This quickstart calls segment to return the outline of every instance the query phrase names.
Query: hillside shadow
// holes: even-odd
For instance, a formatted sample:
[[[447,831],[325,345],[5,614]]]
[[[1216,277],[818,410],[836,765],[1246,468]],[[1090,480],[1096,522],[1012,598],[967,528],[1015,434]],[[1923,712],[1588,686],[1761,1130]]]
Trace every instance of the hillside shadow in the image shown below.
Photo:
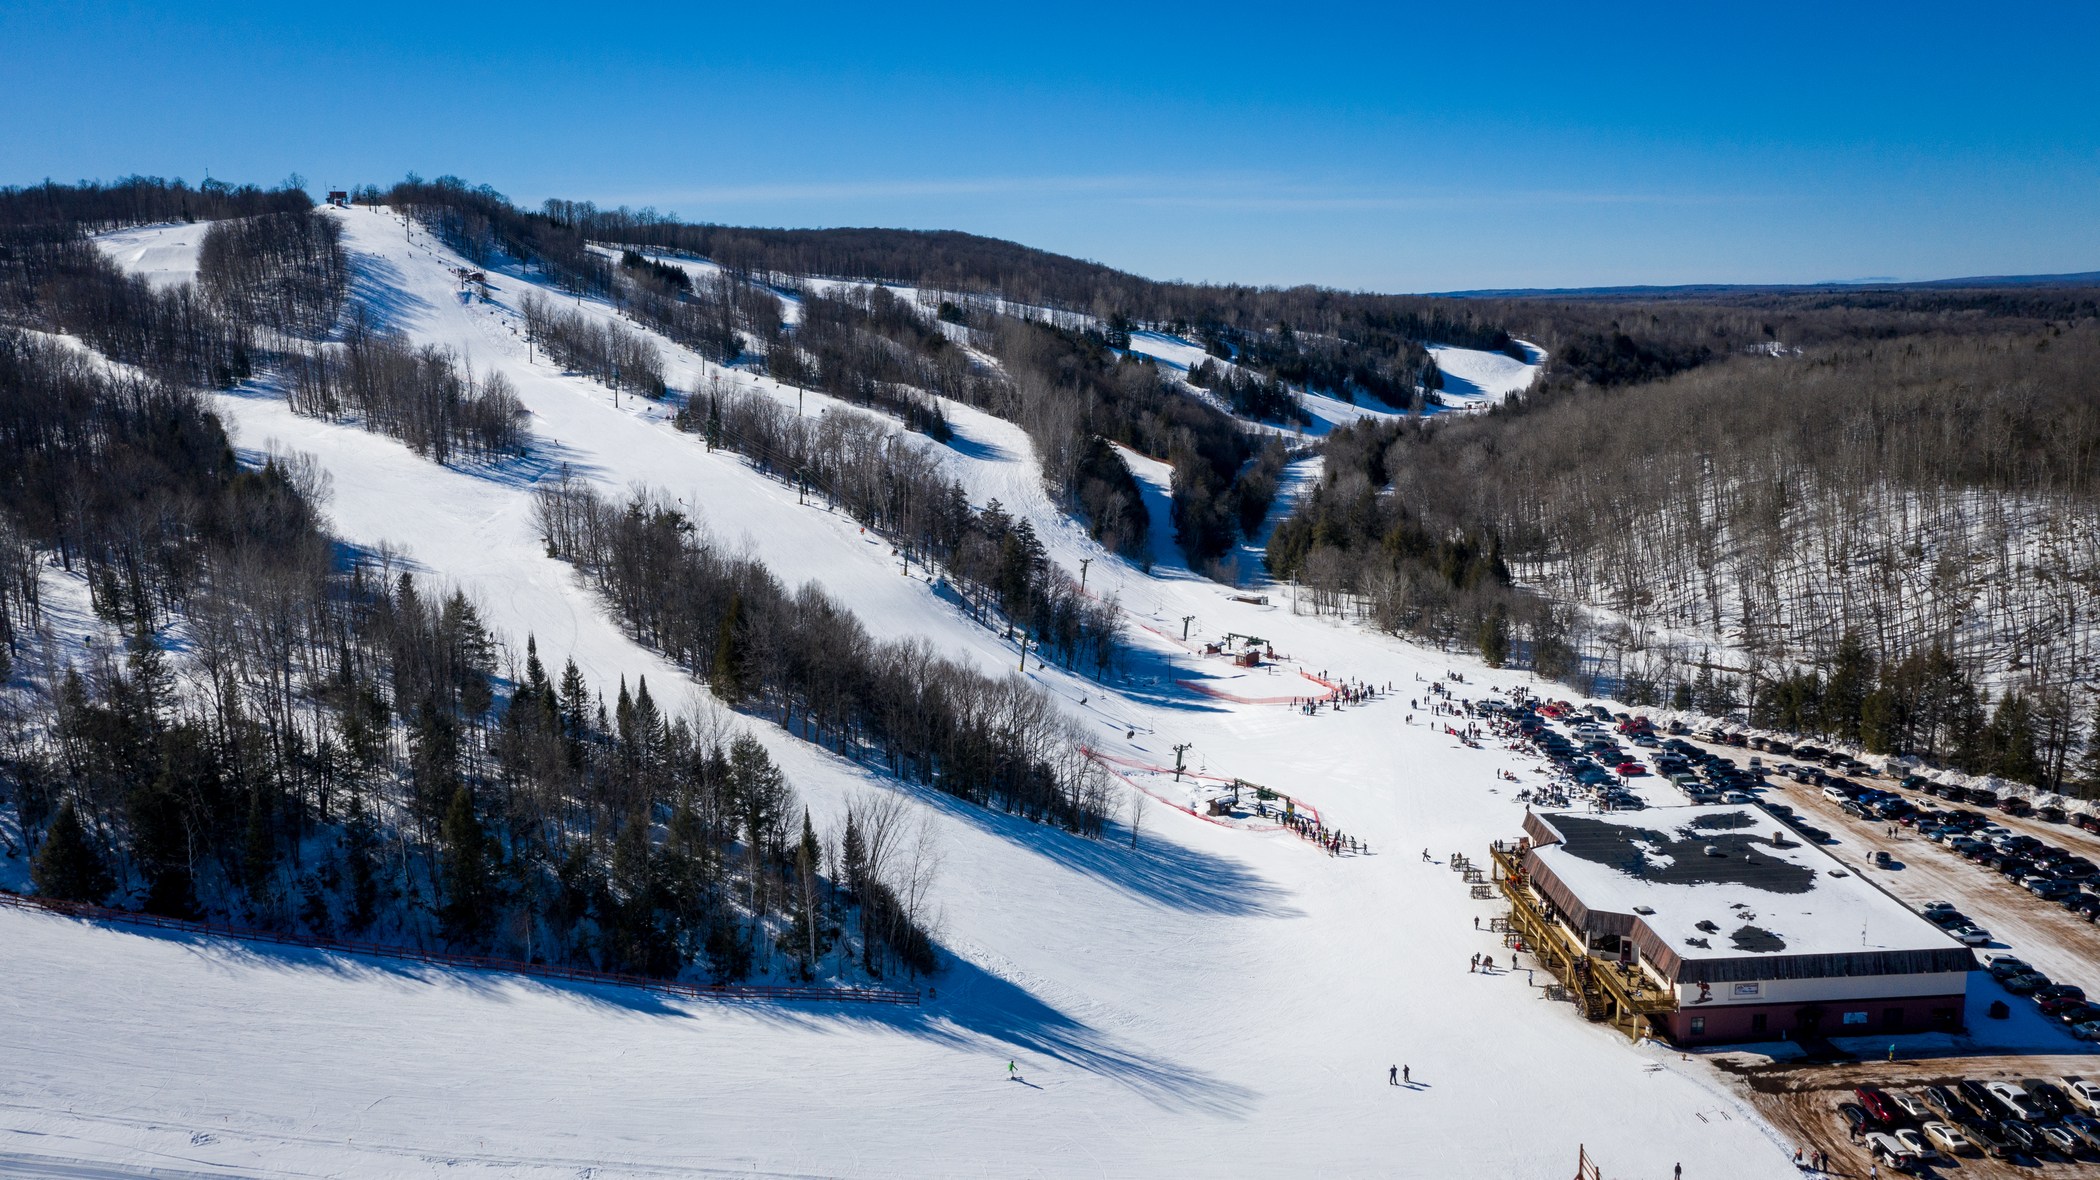
[[[1014,843],[1065,869],[1114,888],[1140,900],[1174,910],[1223,917],[1293,918],[1301,912],[1285,904],[1286,891],[1248,867],[1156,836],[1140,838],[1136,849],[1130,848],[1129,829],[1112,820],[1101,837],[1090,839],[974,804],[925,785],[904,783],[891,779],[890,783],[941,814]]]
[[[402,272],[392,261],[382,256],[361,252],[351,252],[350,307],[363,315],[367,326],[376,332],[391,333],[404,331],[434,310],[428,301],[404,289]]]
[[[603,473],[600,466],[584,457],[584,453],[558,440],[536,436],[522,454],[491,460],[453,461],[445,465],[448,469],[509,488],[530,489],[543,482],[558,482],[565,472],[580,479],[594,478]]]
[[[920,1008],[769,1006],[759,1011],[769,1021],[805,1027],[882,1026],[919,1039],[973,1053],[983,1053],[982,1040],[1001,1046],[1000,1054],[1021,1059],[1023,1074],[1038,1072],[1025,1057],[1044,1058],[1116,1083],[1163,1109],[1219,1114],[1237,1111],[1256,1096],[1251,1089],[1159,1057],[1143,1054],[1049,1004],[1025,988],[951,952],[944,957],[945,968],[931,986],[938,994]],[[1004,1085],[1003,1061],[987,1064],[987,1081]]]
[[[184,949],[211,970],[320,975],[350,983],[445,984],[489,1003],[508,1003],[532,993],[554,993],[591,1010],[655,1019],[691,1019],[724,1007],[774,1026],[826,1031],[848,1026],[885,1028],[898,1034],[979,1054],[988,1040],[1005,1056],[1046,1058],[1117,1083],[1164,1109],[1229,1113],[1255,1096],[1248,1089],[1176,1063],[1138,1052],[1062,1011],[1018,985],[943,947],[944,970],[929,982],[935,997],[916,1007],[811,1000],[691,999],[666,995],[646,989],[370,957],[350,951],[254,943],[204,934],[89,920],[91,924],[116,933],[150,939]],[[885,986],[913,986],[899,979]]]
[[[1016,457],[1011,450],[994,442],[972,438],[958,431],[953,433],[945,445],[962,457],[988,463],[1013,461]]]

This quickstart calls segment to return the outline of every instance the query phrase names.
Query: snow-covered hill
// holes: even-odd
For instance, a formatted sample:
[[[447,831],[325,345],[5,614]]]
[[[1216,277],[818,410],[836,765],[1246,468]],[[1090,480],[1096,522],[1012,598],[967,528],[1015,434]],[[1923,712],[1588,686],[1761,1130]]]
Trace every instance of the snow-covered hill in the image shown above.
[[[1128,681],[1106,685],[1029,665],[1118,767],[1174,763],[1260,783],[1304,801],[1371,853],[1333,858],[1286,831],[1216,826],[1132,789],[1125,825],[1092,842],[910,789],[941,850],[938,939],[951,965],[912,1012],[719,1005],[121,931],[0,910],[0,1175],[85,1160],[123,1176],[151,1167],[218,1176],[1097,1175],[1565,1176],[1580,1142],[1615,1175],[1791,1176],[1790,1152],[1696,1060],[1636,1046],[1549,999],[1528,973],[1462,971],[1472,953],[1508,954],[1445,857],[1517,834],[1524,810],[1498,772],[1537,773],[1516,753],[1462,747],[1407,700],[1456,669],[1466,696],[1518,679],[1291,610],[1289,590],[1271,586],[1262,605],[1188,572],[1166,544],[1149,572],[1099,548],[1049,501],[1027,439],[1014,426],[954,404],[945,461],[979,504],[994,498],[1034,522],[1054,560],[1130,609]],[[680,498],[718,538],[747,548],[789,582],[818,581],[881,635],[914,635],[990,671],[1014,666],[1013,643],[969,620],[871,535],[669,424],[669,407],[622,397],[527,354],[515,312],[530,283],[516,272],[492,272],[493,304],[461,299],[451,252],[385,211],[339,210],[365,299],[407,335],[509,376],[532,416],[533,455],[496,468],[440,467],[354,425],[294,417],[266,386],[217,398],[243,451],[304,450],[333,478],[332,525],[343,538],[469,590],[514,649],[532,632],[548,659],[574,658],[599,685],[644,673],[666,701],[683,678],[620,628],[533,532],[531,488],[567,469],[616,493],[643,484]],[[752,724],[826,827],[853,794],[907,789],[754,719]],[[1234,702],[1319,691],[1302,673],[1393,688],[1383,700],[1309,715],[1285,705]],[[734,381],[796,405],[797,394],[662,343],[675,391]],[[177,275],[189,226],[105,239],[125,264]],[[1247,671],[1199,650],[1229,632],[1266,638],[1282,665]],[[1134,460],[1155,512],[1164,514],[1165,468]],[[1387,1067],[1405,1063],[1416,1085],[1388,1086]]]

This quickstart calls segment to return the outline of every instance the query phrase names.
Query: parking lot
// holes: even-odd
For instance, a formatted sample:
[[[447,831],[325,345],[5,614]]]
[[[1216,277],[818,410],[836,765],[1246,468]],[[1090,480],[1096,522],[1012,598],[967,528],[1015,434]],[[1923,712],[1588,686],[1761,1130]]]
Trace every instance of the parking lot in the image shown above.
[[[1739,1077],[1757,1106],[1807,1151],[1828,1151],[1833,1175],[1867,1176],[1878,1143],[1882,1175],[1894,1174],[1897,1148],[1904,1168],[1929,1174],[1979,1176],[2100,1175],[2100,1112],[2067,1100],[2058,1112],[2034,1108],[2019,1116],[1987,1090],[1991,1083],[2009,1084],[2014,1102],[2027,1101],[2021,1082],[2044,1082],[2043,1093],[2069,1097],[2068,1082],[2100,1078],[2100,1053],[2051,1014],[2055,1007],[2079,1014],[2080,988],[2100,992],[2100,926],[2055,901],[2044,900],[2018,881],[1921,835],[1915,817],[1877,819],[1826,795],[1825,784],[1894,794],[1916,810],[1972,813],[1974,820],[2100,862],[2100,836],[2073,826],[1928,795],[1852,765],[1803,783],[1778,772],[1799,760],[1693,734],[1641,733],[1639,725],[1572,709],[1554,719],[1541,744],[1556,782],[1574,799],[1596,807],[1633,808],[1713,801],[1756,801],[1869,881],[1922,913],[1954,909],[1942,928],[1980,927],[1990,937],[1970,936],[1980,960],[2015,956],[2028,970],[2009,964],[1971,975],[1968,1034],[1898,1038],[1893,1062],[1883,1056],[1881,1043],[1848,1046],[1861,1060],[1791,1060],[1750,1052],[1716,1057],[1723,1070]],[[2029,992],[2066,990],[2045,1010]],[[1640,763],[1640,774],[1620,773],[1628,762]],[[1999,977],[2014,978],[2015,995]]]
[[[1887,836],[1888,824],[1854,819],[1814,788],[1778,779],[1765,796],[1779,799],[1839,839],[1827,849],[1892,894],[1918,908],[1938,899],[1951,902],[1995,937],[1979,953],[2009,949],[2057,981],[2077,984],[2100,996],[2100,928],[2056,904],[2043,901],[2000,874],[1919,836],[1913,828],[1897,824],[1895,837]],[[2074,830],[2056,825],[2041,825],[2055,830],[2036,834],[2069,846]],[[1893,867],[1874,868],[1874,852],[1888,852]]]
[[[1922,1139],[1922,1123],[1938,1121],[1959,1131],[1970,1146],[1953,1153],[1926,1140],[1940,1157],[1916,1169],[1916,1174],[1962,1177],[1967,1180],[2046,1176],[2088,1176],[2100,1173],[2100,1153],[2082,1133],[2069,1129],[2073,1144],[2068,1151],[2044,1145],[2038,1133],[2033,1151],[2010,1150],[2011,1158],[1996,1158],[1975,1136],[1975,1129],[1956,1121],[1927,1097],[1929,1087],[1942,1087],[1972,1119],[1984,1117],[1962,1094],[1961,1082],[2017,1084],[2024,1079],[2046,1079],[2062,1092],[2064,1079],[2100,1079],[2100,1054],[2053,1056],[2039,1059],[2024,1055],[1807,1064],[1763,1061],[1744,1054],[1720,1056],[1715,1064],[1741,1084],[1754,1106],[1791,1142],[1807,1152],[1822,1150],[1830,1155],[1832,1176],[1865,1177],[1876,1162],[1866,1143],[1852,1135],[1842,1108],[1860,1105],[1857,1087],[1873,1087],[1890,1099],[1900,1096],[1921,1108],[1926,1119],[1898,1115],[1900,1125]],[[1879,1168],[1885,1177],[1897,1171],[1884,1161]],[[2063,1125],[2061,1117],[2032,1125]],[[1994,1141],[2005,1142],[1998,1132],[1990,1132]]]

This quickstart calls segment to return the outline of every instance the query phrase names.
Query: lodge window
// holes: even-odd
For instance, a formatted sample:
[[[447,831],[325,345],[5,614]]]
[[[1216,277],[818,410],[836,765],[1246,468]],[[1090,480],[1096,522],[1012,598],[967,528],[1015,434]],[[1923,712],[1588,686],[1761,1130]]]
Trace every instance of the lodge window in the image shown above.
[[[1764,1033],[1767,1029],[1767,1013],[1756,1013],[1751,1016],[1751,1031],[1755,1033]]]
[[[1702,1016],[1695,1016],[1690,1018],[1690,1028],[1689,1032],[1691,1036],[1699,1036],[1704,1034],[1705,1028],[1705,1018]]]

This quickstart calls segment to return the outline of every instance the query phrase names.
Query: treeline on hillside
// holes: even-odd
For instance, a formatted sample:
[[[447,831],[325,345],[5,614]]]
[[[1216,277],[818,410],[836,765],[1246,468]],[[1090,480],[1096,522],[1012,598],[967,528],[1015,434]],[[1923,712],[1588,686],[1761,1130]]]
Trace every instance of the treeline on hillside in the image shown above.
[[[1097,834],[1106,818],[1110,795],[1103,770],[1083,754],[1071,722],[1037,689],[1015,675],[996,680],[938,655],[922,640],[879,640],[813,583],[791,593],[762,564],[727,554],[705,539],[692,519],[661,501],[640,495],[620,505],[569,479],[539,491],[538,518],[549,553],[575,564],[591,578],[638,637],[710,684],[718,698],[770,712],[787,728],[857,759],[872,751],[893,774],[974,802],[1082,833]]]
[[[781,276],[810,275],[887,282],[959,294],[970,293],[1091,315],[1105,322],[1118,315],[1132,321],[1215,335],[1268,333],[1287,323],[1297,332],[1355,343],[1363,356],[1390,360],[1404,352],[1400,342],[1441,342],[1481,348],[1506,347],[1508,334],[1473,301],[1353,293],[1313,287],[1274,288],[1153,281],[1090,262],[960,232],[871,229],[785,230],[684,223],[650,210],[601,210],[588,202],[548,201],[545,215],[561,224],[583,227],[593,239],[638,243],[697,254],[747,274]]]
[[[178,383],[224,386],[251,375],[255,362],[252,336],[245,326],[223,320],[190,283],[157,292],[144,279],[123,275],[74,224],[0,225],[0,316],[13,323],[51,333],[74,335],[106,357]]]
[[[499,250],[580,293],[605,294],[636,319],[718,362],[736,358],[740,332],[754,337],[773,376],[898,416],[910,428],[944,439],[948,430],[938,399],[955,398],[1019,424],[1035,444],[1053,491],[1111,549],[1142,559],[1148,526],[1140,488],[1108,443],[1118,443],[1173,464],[1176,537],[1193,567],[1230,575],[1221,563],[1237,536],[1257,528],[1267,509],[1280,462],[1250,463],[1260,451],[1233,420],[1162,377],[1155,365],[1116,349],[1125,327],[1067,327],[1024,321],[973,299],[931,318],[882,287],[804,293],[802,323],[786,332],[776,299],[753,283],[828,271],[815,256],[785,255],[762,267],[714,250],[727,242],[706,228],[553,200],[536,214],[515,209],[492,191],[447,178],[433,184],[403,184],[388,194],[455,247],[467,241],[490,257]],[[1407,403],[1434,370],[1415,336],[1506,346],[1507,337],[1480,323],[1442,320],[1429,302],[1402,305],[1332,292],[1191,288],[1184,303],[1150,302],[1132,313],[1188,331],[1200,320],[1219,350],[1281,372],[1219,379],[1227,400],[1280,421],[1299,416],[1282,379],[1335,384],[1340,393],[1367,392]],[[634,247],[705,256],[728,268],[735,282],[683,283]],[[589,250],[592,240],[619,243],[620,265]],[[1137,280],[1129,289],[1157,296],[1165,287]],[[972,357],[972,349],[997,359],[996,369]],[[1009,297],[1031,298],[1024,282]],[[906,234],[899,248],[925,242]],[[1133,322],[1117,309],[1116,325]]]
[[[354,416],[365,428],[394,437],[441,464],[460,456],[483,462],[523,452],[527,445],[526,412],[510,382],[499,372],[480,377],[462,370],[449,353],[434,346],[412,347],[397,337],[372,333],[355,326],[339,348],[313,348],[288,355],[284,360],[286,396],[291,409],[303,415],[332,418]]]
[[[1415,546],[1393,524],[1403,517],[1442,547],[1498,542],[1504,563],[1551,601],[1607,608],[1622,622],[1589,627],[1578,638],[1586,666],[1635,702],[1669,699],[1703,681],[1728,691],[1700,707],[1768,712],[1775,686],[1829,673],[1847,635],[1856,635],[1877,668],[1887,670],[1899,698],[1936,649],[1973,685],[1995,684],[1999,703],[2032,712],[2041,749],[2039,783],[2059,783],[2081,712],[2071,694],[2089,681],[2097,646],[2088,589],[2100,579],[2100,410],[2089,393],[2100,328],[2087,323],[2016,335],[1958,334],[1816,350],[1804,356],[1740,356],[1659,382],[1540,402],[1504,413],[1384,429],[1354,458],[1347,444],[1330,451],[1328,479],[1271,544],[1271,569],[1303,579],[1335,602],[1364,602],[1387,623],[1396,562]],[[1893,749],[1928,751],[1973,766],[2003,766],[1997,754],[1974,754],[1997,711],[1978,689],[1973,723],[1956,733],[1884,719],[1835,723]],[[1492,603],[1462,610],[1457,633],[1480,629]],[[1717,672],[1710,647],[1741,653]]]
[[[849,402],[881,409],[900,418],[908,428],[944,442],[951,435],[938,399],[951,398],[994,412],[1012,413],[1011,392],[996,375],[974,361],[915,306],[880,287],[842,288],[827,294],[804,294],[802,322],[791,338],[778,342],[768,354],[768,371],[781,381],[822,390]]]
[[[629,280],[616,286],[615,301],[623,310],[677,343],[718,364],[734,363],[744,354],[744,331],[763,342],[775,339],[781,331],[782,315],[779,298],[720,270],[697,284],[681,267],[651,260],[630,249],[622,254],[622,274]]]
[[[1362,611],[1381,629],[1410,634],[1440,644],[1472,645],[1495,668],[1518,657],[1546,677],[1567,677],[1578,671],[1569,613],[1514,587],[1500,538],[1491,528],[1461,527],[1425,515],[1407,498],[1387,492],[1408,456],[1406,440],[1424,429],[1419,419],[1365,420],[1335,429],[1325,440],[1323,476],[1269,536],[1264,560],[1271,577],[1296,583],[1301,603],[1317,613]]]
[[[244,470],[194,390],[146,373],[110,374],[93,355],[0,327],[0,653],[0,805],[14,809],[41,894],[296,930],[494,951],[514,957],[665,974],[702,961],[716,978],[737,979],[764,958],[803,973],[928,968],[932,949],[922,928],[925,868],[895,849],[909,842],[879,807],[859,805],[857,825],[820,843],[762,750],[715,721],[664,718],[642,692],[608,712],[571,666],[554,692],[530,653],[522,670],[506,669],[472,602],[346,552],[318,527],[305,464],[275,460]],[[40,595],[47,560],[84,581],[106,642],[72,665],[41,660],[55,645]],[[820,876],[818,864],[841,858],[848,889]],[[526,694],[502,701],[499,677],[523,684]],[[860,910],[861,946],[851,946],[848,918]]]
[[[200,246],[198,283],[220,313],[231,322],[267,327],[288,335],[319,339],[335,327],[348,293],[349,269],[338,223],[307,208],[213,222]]]
[[[1547,349],[1547,372],[1525,397],[1545,400],[1584,389],[1617,387],[1653,381],[1742,354],[1885,343],[1907,338],[1978,336],[2043,331],[2100,316],[2100,293],[2090,289],[1902,289],[1847,288],[1842,290],[1685,292],[1672,297],[1630,295],[1575,299],[1512,298],[1471,300],[1483,315]]]
[[[1915,752],[1967,771],[2050,788],[2069,788],[2087,796],[2100,795],[2100,701],[2096,701],[2082,740],[2077,704],[2071,684],[2034,682],[2009,688],[1994,703],[1942,643],[1911,650],[1899,660],[1883,663],[1857,633],[1846,633],[1824,667],[1778,675],[1748,702],[1752,723],[1860,745],[1875,753]]]
[[[189,222],[304,211],[314,204],[296,181],[272,190],[208,180],[193,189],[183,181],[133,175],[107,184],[60,184],[48,180],[39,185],[0,187],[0,225],[54,227],[85,234],[161,222]]]
[[[578,226],[516,209],[506,198],[487,185],[472,187],[455,177],[442,177],[430,183],[413,174],[384,192],[370,186],[358,191],[357,202],[386,205],[425,226],[444,243],[479,266],[491,267],[507,256],[536,271],[563,290],[582,295],[604,296],[613,292],[615,269],[613,262],[590,250],[587,238]]]
[[[554,362],[617,390],[626,390],[651,399],[661,399],[667,391],[662,357],[655,345],[647,338],[612,320],[591,317],[530,293],[519,303],[529,341],[544,349]]]
[[[1311,418],[1286,384],[1275,378],[1204,360],[1189,368],[1187,379],[1192,385],[1212,391],[1224,399],[1234,414],[1260,421],[1281,423],[1301,426],[1310,424]],[[1399,404],[1407,407],[1414,399],[1411,395]]]
[[[677,419],[681,428],[703,434],[709,448],[725,447],[748,457],[759,471],[824,495],[831,504],[898,544],[904,564],[938,565],[956,585],[972,617],[982,622],[1003,621],[1009,632],[1017,625],[1034,642],[1037,654],[1099,678],[1112,670],[1121,612],[1114,602],[1089,598],[1074,579],[1049,560],[1029,521],[1013,519],[995,499],[981,511],[971,506],[961,485],[943,476],[940,461],[922,444],[869,416],[834,409],[814,418],[801,416],[764,395],[734,389],[690,404]]]
[[[1092,521],[1139,519],[1145,514],[1141,494],[1122,462],[1096,439],[1118,443],[1172,464],[1173,516],[1177,541],[1195,569],[1213,569],[1238,535],[1242,503],[1260,495],[1260,485],[1239,486],[1237,477],[1256,447],[1236,422],[1221,411],[1174,388],[1150,360],[1115,352],[1101,335],[1002,317],[992,327],[986,342],[1014,382],[1020,405],[1016,421],[1032,437],[1051,484],[1076,499],[1091,491],[1102,503],[1080,502]],[[1144,535],[1133,527],[1128,534],[1134,546]]]

